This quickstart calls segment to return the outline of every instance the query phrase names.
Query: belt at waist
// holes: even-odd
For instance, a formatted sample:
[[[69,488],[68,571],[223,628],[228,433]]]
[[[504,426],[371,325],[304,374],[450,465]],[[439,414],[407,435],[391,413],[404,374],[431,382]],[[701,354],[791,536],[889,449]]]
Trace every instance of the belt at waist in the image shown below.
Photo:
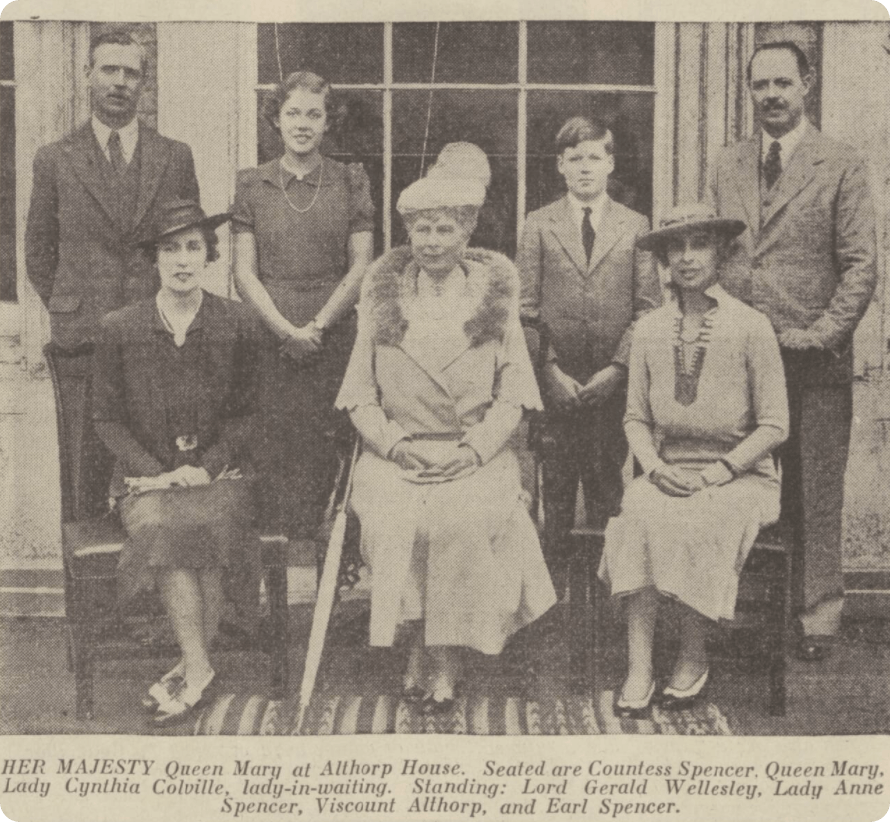
[[[420,432],[410,435],[411,439],[416,440],[441,441],[457,441],[462,439],[464,435],[462,432],[445,432],[441,433],[435,432]]]

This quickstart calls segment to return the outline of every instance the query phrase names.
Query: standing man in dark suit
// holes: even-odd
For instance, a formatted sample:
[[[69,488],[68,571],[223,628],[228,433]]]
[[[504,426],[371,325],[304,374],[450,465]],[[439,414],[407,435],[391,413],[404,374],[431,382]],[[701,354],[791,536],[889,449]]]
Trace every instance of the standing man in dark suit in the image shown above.
[[[565,196],[527,216],[517,262],[522,280],[522,312],[525,317],[541,320],[549,327],[550,345],[542,383],[546,416],[546,451],[543,464],[548,563],[558,591],[565,583],[567,538],[573,522],[579,479],[584,491],[588,524],[603,528],[608,518],[618,513],[622,492],[622,469],[628,454],[622,424],[626,401],[626,373],[633,323],[644,313],[661,304],[661,291],[654,259],[636,247],[637,238],[650,230],[647,218],[610,199],[605,189],[614,165],[613,137],[607,127],[576,116],[563,126],[556,138],[557,166],[569,189]]]
[[[191,151],[187,145],[163,137],[137,120],[137,106],[146,78],[146,56],[142,47],[127,33],[119,31],[103,34],[92,43],[86,73],[90,90],[92,119],[57,142],[41,147],[35,156],[32,193],[25,240],[27,270],[30,281],[49,310],[53,341],[79,355],[61,359],[67,377],[85,377],[73,395],[62,398],[79,486],[89,493],[97,484],[89,480],[100,470],[96,439],[87,428],[91,347],[104,313],[157,293],[156,274],[137,246],[151,236],[159,206],[172,199],[200,200]],[[84,514],[100,505],[102,498],[86,500]]]
[[[747,225],[720,280],[724,288],[769,316],[779,339],[787,379],[791,420],[790,437],[779,451],[783,472],[782,512],[794,529],[796,543],[802,547],[803,573],[796,593],[802,630],[797,654],[805,660],[819,661],[828,653],[828,639],[838,632],[843,602],[841,531],[844,482],[852,418],[853,334],[870,302],[876,286],[876,227],[865,162],[850,147],[823,136],[804,116],[804,102],[814,80],[804,52],[793,42],[778,42],[758,47],[748,66],[748,80],[760,131],[752,138],[725,149],[716,161],[711,193],[721,217],[742,219]]]

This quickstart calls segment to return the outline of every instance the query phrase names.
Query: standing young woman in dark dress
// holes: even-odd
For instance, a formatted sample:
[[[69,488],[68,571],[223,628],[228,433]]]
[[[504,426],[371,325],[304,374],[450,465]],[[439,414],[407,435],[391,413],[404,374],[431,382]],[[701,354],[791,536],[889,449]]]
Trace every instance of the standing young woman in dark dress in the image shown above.
[[[345,370],[354,337],[354,324],[348,316],[359,297],[364,270],[373,257],[373,211],[367,174],[360,163],[343,164],[321,154],[320,147],[331,120],[331,93],[329,84],[319,76],[306,71],[290,74],[264,101],[264,116],[284,140],[284,156],[238,174],[233,220],[235,236],[235,282],[244,302],[253,308],[269,332],[264,352],[263,442],[259,449],[261,465],[271,480],[264,493],[266,526],[279,527],[292,539],[315,536],[336,471],[336,454],[325,435],[335,426],[333,404]]]

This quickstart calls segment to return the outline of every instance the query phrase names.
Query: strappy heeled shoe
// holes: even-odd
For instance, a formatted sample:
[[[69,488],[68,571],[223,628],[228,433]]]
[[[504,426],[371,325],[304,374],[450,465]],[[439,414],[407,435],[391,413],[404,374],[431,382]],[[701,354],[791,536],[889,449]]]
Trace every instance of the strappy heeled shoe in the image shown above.
[[[690,688],[683,690],[677,689],[669,685],[664,687],[660,701],[660,707],[665,710],[677,711],[691,708],[697,700],[704,695],[708,681],[709,673],[709,667],[707,667],[698,679]]]
[[[656,687],[654,679],[645,698],[641,700],[626,700],[622,698],[623,690],[623,685],[620,693],[616,692],[613,704],[613,712],[615,716],[620,718],[639,719],[647,718],[650,710]]]
[[[174,697],[159,706],[158,710],[149,721],[151,726],[157,728],[165,728],[180,724],[194,716],[196,712],[209,704],[213,696],[217,682],[215,672],[211,671],[208,677],[198,686],[191,686],[185,681]]]

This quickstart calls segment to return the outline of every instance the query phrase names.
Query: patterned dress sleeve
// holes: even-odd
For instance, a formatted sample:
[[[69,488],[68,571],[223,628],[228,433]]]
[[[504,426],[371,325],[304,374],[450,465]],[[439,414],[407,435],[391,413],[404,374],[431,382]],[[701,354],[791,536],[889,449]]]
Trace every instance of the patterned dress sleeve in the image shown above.
[[[234,233],[255,232],[255,215],[253,199],[254,189],[254,181],[256,177],[256,169],[245,169],[238,172],[236,180],[236,189],[234,201],[232,208],[232,229]]]
[[[347,167],[347,173],[346,178],[349,191],[349,234],[374,231],[374,206],[371,198],[370,183],[367,173],[361,163],[350,163]]]

